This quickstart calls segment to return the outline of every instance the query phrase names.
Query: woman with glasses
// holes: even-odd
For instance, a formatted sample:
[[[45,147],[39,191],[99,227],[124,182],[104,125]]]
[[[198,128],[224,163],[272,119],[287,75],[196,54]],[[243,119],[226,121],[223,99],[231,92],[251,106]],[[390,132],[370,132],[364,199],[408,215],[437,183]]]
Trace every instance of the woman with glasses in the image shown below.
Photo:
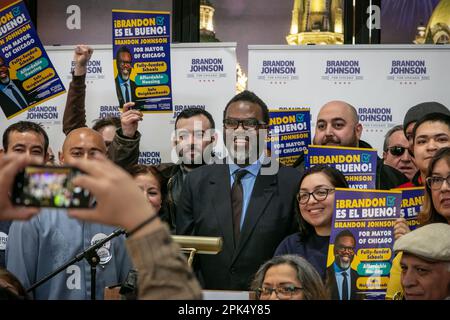
[[[275,252],[275,256],[287,254],[293,254],[298,255],[306,259],[309,263],[313,265],[324,281],[326,280],[326,264],[334,207],[335,188],[348,188],[348,184],[345,178],[341,172],[331,167],[324,165],[317,165],[305,171],[300,181],[300,187],[297,196],[297,205],[294,207],[298,214],[299,220],[299,232],[289,236],[282,241]]]
[[[323,300],[327,299],[326,291],[323,283],[315,268],[304,259],[295,255],[284,255],[277,256],[266,262],[260,267],[256,274],[251,287],[256,292],[258,300]]]
[[[419,214],[418,219],[421,226],[432,223],[445,223],[450,224],[450,147],[444,147],[439,150],[431,160],[428,169],[427,176],[425,179],[426,184],[424,200],[421,212]],[[398,254],[394,260],[386,296],[387,299],[397,299],[402,297],[402,288],[400,282],[401,269],[399,263],[402,254]],[[394,227],[394,232],[397,239],[410,231],[406,223],[400,230],[398,222]]]

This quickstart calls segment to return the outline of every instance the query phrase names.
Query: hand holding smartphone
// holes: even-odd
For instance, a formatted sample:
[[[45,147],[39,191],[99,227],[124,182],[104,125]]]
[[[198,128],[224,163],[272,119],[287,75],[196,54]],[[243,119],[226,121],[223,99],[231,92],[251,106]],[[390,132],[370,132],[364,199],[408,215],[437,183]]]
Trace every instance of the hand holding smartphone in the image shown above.
[[[82,172],[79,169],[67,166],[60,167],[48,166],[42,166],[30,165],[17,174],[14,182],[12,194],[12,202],[17,205],[23,206],[40,207],[65,208],[87,208],[92,207],[92,198],[89,191],[73,185],[71,180]]]

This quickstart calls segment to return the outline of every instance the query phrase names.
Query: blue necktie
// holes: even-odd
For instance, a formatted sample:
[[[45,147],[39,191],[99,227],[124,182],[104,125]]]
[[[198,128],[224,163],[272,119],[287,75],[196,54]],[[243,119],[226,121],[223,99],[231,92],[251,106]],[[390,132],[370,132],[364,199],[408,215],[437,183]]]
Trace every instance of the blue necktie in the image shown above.
[[[23,109],[23,108],[28,106],[27,102],[24,100],[15,87],[11,84],[9,84],[7,88],[10,89],[14,97],[18,103],[20,108]]]

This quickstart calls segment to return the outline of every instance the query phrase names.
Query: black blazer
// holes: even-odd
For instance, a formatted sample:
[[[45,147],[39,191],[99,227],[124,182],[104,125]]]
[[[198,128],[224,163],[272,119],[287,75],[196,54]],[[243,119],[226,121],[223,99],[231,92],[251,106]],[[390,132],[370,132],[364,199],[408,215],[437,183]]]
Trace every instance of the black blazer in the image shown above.
[[[8,118],[19,112],[23,109],[24,109],[30,105],[30,101],[34,98],[24,89],[23,89],[21,81],[20,81],[16,79],[12,79],[9,81],[12,81],[19,90],[27,102],[27,106],[19,106],[4,93],[0,89],[0,105],[6,117]]]
[[[177,234],[204,236],[223,237],[223,249],[218,255],[197,255],[195,259],[195,267],[200,280],[205,288],[210,289],[235,290],[248,290],[255,273],[263,263],[272,257],[279,243],[287,236],[299,230],[293,208],[295,195],[298,190],[300,175],[296,169],[281,166],[275,175],[264,175],[258,174],[251,196],[237,247],[234,247],[233,234],[229,166],[222,164],[214,164],[200,167],[188,174],[184,183],[179,205],[177,209],[176,226]]]
[[[327,271],[326,286],[332,300],[340,300],[339,295],[334,269],[334,264],[331,265],[331,266],[327,268]],[[350,300],[362,300],[362,295],[358,295],[357,292],[358,290],[356,284],[357,278],[359,277],[358,273],[354,270],[350,268],[351,278],[351,285]]]
[[[125,103],[124,98],[121,91],[118,77],[115,78],[116,91],[119,102],[119,108],[122,108]],[[135,91],[136,89],[136,85],[134,81],[130,79],[131,98],[132,101],[134,102],[136,99]]]

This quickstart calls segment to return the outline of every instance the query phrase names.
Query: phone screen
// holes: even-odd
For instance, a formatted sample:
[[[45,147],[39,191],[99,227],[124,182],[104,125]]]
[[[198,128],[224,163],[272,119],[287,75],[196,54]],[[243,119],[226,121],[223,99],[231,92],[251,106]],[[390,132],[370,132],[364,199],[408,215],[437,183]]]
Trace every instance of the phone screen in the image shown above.
[[[78,169],[71,167],[35,166],[27,166],[24,170],[17,175],[15,180],[12,199],[15,204],[26,206],[45,207],[70,208],[85,208],[90,207],[92,202],[89,191],[73,185],[72,180],[75,176],[81,173]]]

